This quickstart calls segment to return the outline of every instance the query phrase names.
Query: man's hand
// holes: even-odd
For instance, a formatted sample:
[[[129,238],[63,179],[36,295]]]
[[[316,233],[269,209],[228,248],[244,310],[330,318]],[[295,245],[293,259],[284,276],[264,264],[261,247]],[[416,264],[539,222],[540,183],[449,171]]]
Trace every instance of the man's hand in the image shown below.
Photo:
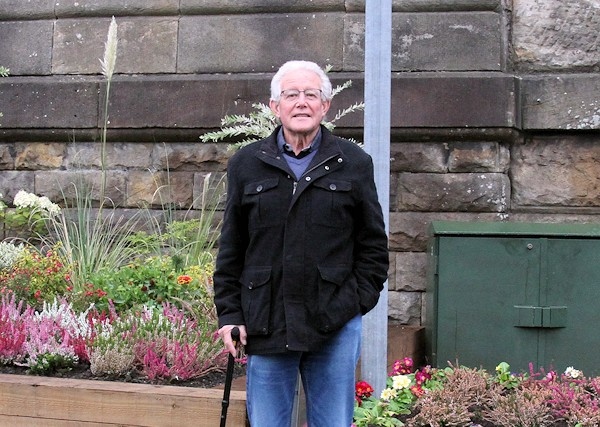
[[[239,340],[243,346],[246,344],[246,337],[247,337],[245,325],[225,325],[217,331],[222,340],[227,351],[235,357],[236,357],[237,353],[236,343],[232,340],[231,332],[236,326],[239,330],[240,336]]]

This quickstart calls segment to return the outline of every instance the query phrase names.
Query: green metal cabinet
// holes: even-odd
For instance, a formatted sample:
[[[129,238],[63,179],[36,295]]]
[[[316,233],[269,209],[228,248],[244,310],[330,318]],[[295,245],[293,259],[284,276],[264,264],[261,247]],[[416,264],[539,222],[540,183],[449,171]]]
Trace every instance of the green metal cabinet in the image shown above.
[[[493,370],[500,361],[507,361],[515,371],[528,370],[531,362],[535,368],[555,369],[561,373],[568,366],[573,366],[588,375],[600,375],[600,224],[553,224],[433,222],[430,231],[429,250],[428,287],[426,295],[426,350],[430,363],[435,366],[446,366],[448,362]]]

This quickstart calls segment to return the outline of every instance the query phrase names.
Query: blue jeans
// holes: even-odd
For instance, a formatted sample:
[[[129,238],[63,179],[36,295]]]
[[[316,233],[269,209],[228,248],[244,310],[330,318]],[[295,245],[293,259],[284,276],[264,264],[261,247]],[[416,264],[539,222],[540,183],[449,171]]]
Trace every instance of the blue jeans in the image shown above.
[[[362,318],[360,314],[347,323],[342,329],[335,333],[322,349],[316,352],[291,352],[269,355],[249,355],[247,365],[247,408],[251,427],[290,427],[298,375],[300,373],[306,398],[307,416],[308,427],[348,427],[352,424],[353,418],[355,387],[355,370],[360,353]]]

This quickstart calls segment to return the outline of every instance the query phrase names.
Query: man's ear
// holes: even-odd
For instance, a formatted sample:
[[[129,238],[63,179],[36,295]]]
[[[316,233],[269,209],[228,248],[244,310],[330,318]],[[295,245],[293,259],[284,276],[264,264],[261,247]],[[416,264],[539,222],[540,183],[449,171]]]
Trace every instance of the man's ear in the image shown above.
[[[280,116],[279,107],[279,103],[278,101],[270,100],[268,105],[278,119]]]
[[[327,113],[330,108],[331,104],[331,100],[325,100],[327,101],[322,101],[322,108],[323,116],[325,117]]]

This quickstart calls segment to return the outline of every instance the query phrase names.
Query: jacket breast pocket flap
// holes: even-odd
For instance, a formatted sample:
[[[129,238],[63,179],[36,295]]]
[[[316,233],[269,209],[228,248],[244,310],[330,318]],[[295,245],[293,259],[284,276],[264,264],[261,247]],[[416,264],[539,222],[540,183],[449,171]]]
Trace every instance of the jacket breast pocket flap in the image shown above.
[[[352,188],[352,183],[348,181],[338,180],[325,179],[321,179],[316,181],[314,185],[319,188],[332,192],[349,192]]]
[[[245,185],[244,190],[244,195],[258,195],[263,193],[274,188],[278,186],[278,178],[270,178],[259,181],[256,181]]]

